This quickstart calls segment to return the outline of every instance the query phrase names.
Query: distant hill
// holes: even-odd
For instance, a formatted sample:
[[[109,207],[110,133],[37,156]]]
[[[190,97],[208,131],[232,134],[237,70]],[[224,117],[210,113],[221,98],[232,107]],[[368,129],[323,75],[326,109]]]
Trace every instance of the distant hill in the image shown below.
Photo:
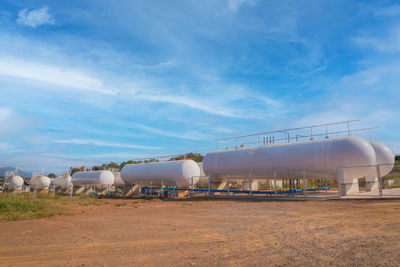
[[[15,171],[15,167],[1,167],[0,170],[0,177],[4,177],[6,172],[9,171]],[[18,175],[22,176],[23,177],[31,177],[32,175],[32,173],[24,171],[18,169]]]

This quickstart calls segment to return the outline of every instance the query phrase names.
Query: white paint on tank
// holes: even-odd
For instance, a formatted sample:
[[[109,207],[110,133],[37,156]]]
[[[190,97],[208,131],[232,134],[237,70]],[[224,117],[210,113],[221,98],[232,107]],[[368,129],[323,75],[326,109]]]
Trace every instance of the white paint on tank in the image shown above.
[[[5,179],[5,183],[8,183],[8,188],[13,189],[17,189],[22,187],[24,183],[24,179],[20,176],[16,175],[12,175],[12,176]]]
[[[114,185],[123,185],[124,183],[124,182],[121,177],[121,173],[119,172],[115,172],[113,173],[115,178]]]
[[[68,188],[71,186],[72,186],[72,178],[69,174],[68,176],[59,176],[54,179],[53,183],[55,187]]]
[[[203,169],[203,163],[197,163],[199,167],[200,171],[200,177],[197,183],[197,185],[208,185],[208,178]]]
[[[50,178],[44,175],[35,175],[37,176],[33,176],[30,180],[30,186],[31,188],[40,189],[47,189],[51,183]]]
[[[154,184],[159,184],[162,182],[165,184],[174,185],[175,183],[179,186],[190,186],[193,178],[193,183],[196,184],[198,180],[200,175],[200,171],[199,167],[195,161],[191,160],[181,160],[179,161],[157,162],[153,163],[137,164],[131,164],[125,165],[121,171],[121,177],[124,182],[128,184],[134,184],[142,182],[148,184],[151,182]]]
[[[227,175],[231,177],[240,177],[247,180],[250,172],[255,179],[273,179],[274,172],[277,172],[279,178],[292,178],[295,176],[299,177],[304,170],[308,178],[322,178],[337,179],[339,169],[343,169],[346,182],[353,182],[353,179],[363,177],[371,171],[371,167],[360,167],[363,166],[370,166],[375,164],[375,152],[369,142],[359,137],[347,137],[291,143],[266,146],[210,152],[204,157],[203,164],[203,169],[206,174],[210,173],[212,179],[221,179]]]
[[[381,164],[380,167],[380,173],[381,177],[385,176],[391,172],[394,166],[395,160],[395,156],[393,152],[384,144],[379,142],[373,142],[375,141],[371,142],[370,143],[375,151],[376,157],[376,163],[377,165]],[[375,167],[372,172],[368,175],[371,177],[377,177],[377,171]]]
[[[112,172],[108,170],[104,170],[100,171],[95,171],[75,172],[72,176],[72,182],[74,186],[93,185],[110,185],[114,184],[115,178]]]

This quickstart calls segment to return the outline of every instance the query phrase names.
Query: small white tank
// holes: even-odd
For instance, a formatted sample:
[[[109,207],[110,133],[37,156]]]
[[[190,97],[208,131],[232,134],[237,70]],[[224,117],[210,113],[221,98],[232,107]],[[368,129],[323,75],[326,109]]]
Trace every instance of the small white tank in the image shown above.
[[[115,178],[112,172],[108,170],[104,170],[100,171],[93,171],[77,172],[72,175],[72,182],[74,186],[80,186],[89,185],[96,186],[94,185],[105,186],[114,184]]]
[[[66,175],[68,176],[59,176],[54,179],[53,183],[56,188],[68,188],[72,186],[72,179],[70,175]]]
[[[142,182],[148,185],[151,183],[154,185],[158,185],[162,182],[166,185],[176,185],[181,187],[184,186],[190,186],[193,178],[193,183],[197,184],[200,174],[200,169],[196,162],[192,160],[182,160],[178,161],[172,161],[151,163],[139,164],[131,164],[125,165],[121,171],[121,179],[127,184],[134,184]]]
[[[5,183],[8,184],[8,188],[11,189],[21,189],[24,183],[24,179],[20,176],[14,174],[9,177],[5,178]]]
[[[35,175],[37,176],[33,176],[30,180],[30,187],[34,189],[48,189],[48,186],[49,188],[51,182],[49,177],[48,177],[44,175]]]

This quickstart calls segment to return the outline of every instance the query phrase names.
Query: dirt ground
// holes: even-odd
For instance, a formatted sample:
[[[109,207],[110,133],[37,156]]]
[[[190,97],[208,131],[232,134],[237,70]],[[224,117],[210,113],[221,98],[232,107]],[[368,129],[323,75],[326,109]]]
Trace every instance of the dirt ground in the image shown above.
[[[99,201],[100,205],[75,206],[73,215],[66,215],[43,219],[0,223],[0,266],[30,266],[34,265],[53,266],[140,266],[144,265],[169,266],[365,266],[400,266],[400,201],[391,200],[379,201],[278,201],[251,202],[240,200],[206,201],[119,200],[105,199]]]

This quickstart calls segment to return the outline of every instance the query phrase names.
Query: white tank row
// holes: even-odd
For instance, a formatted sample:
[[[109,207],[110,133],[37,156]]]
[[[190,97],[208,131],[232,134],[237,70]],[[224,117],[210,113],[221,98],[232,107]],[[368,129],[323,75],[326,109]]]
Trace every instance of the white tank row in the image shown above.
[[[394,154],[386,145],[376,142],[369,142],[359,137],[343,137],[338,138],[264,146],[216,151],[206,154],[202,163],[197,163],[192,160],[186,160],[124,165],[120,173],[114,174],[109,170],[84,172],[76,172],[72,176],[55,178],[53,182],[56,187],[83,186],[87,185],[94,186],[100,186],[143,183],[157,185],[176,185],[180,187],[187,187],[192,184],[207,183],[206,176],[210,176],[214,181],[222,180],[228,178],[250,179],[249,175],[254,179],[273,179],[275,172],[279,179],[298,177],[304,173],[309,178],[319,178],[338,179],[341,174],[341,183],[351,183],[354,179],[366,177],[373,180],[377,175],[376,164],[383,164],[380,168],[380,175],[385,176],[391,171],[394,165]],[[50,185],[50,179],[42,174],[31,178],[31,186],[41,189],[46,188]],[[22,180],[15,176],[10,180],[10,184],[18,185]]]

